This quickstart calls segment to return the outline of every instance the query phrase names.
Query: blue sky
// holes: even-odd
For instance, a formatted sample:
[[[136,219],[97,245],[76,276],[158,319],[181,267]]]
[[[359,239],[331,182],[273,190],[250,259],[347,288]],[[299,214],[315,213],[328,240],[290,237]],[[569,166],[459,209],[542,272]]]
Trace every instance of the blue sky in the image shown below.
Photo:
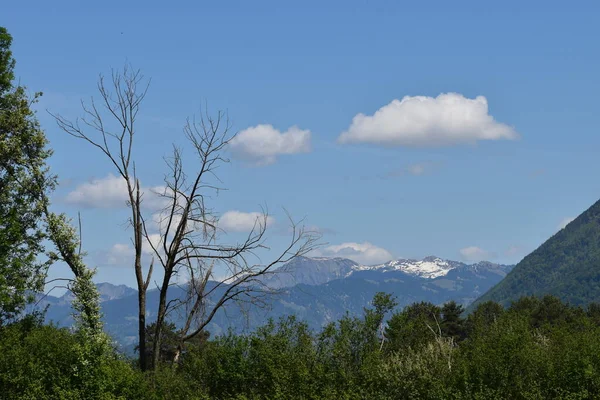
[[[212,110],[226,109],[241,139],[231,152],[232,163],[218,171],[228,190],[213,199],[213,205],[222,215],[229,211],[256,212],[266,203],[274,218],[269,237],[274,249],[286,242],[284,208],[322,230],[327,244],[319,254],[348,256],[366,263],[393,257],[419,258],[433,254],[445,258],[469,261],[484,259],[499,262],[517,262],[558,230],[562,222],[580,214],[600,196],[598,115],[600,86],[599,5],[594,2],[451,2],[331,1],[327,2],[237,1],[207,2],[27,2],[3,7],[2,22],[13,36],[18,78],[33,91],[44,91],[39,117],[55,151],[51,166],[62,182],[54,197],[54,209],[82,215],[84,243],[90,263],[98,267],[98,280],[133,285],[133,273],[119,253],[129,242],[125,209],[85,191],[91,183],[110,185],[111,166],[94,149],[62,133],[43,109],[74,117],[80,115],[79,100],[96,94],[96,77],[129,62],[153,80],[141,113],[136,153],[144,186],[160,185],[165,170],[162,160],[172,142],[183,144],[182,127],[187,116],[196,115],[204,103]],[[230,231],[227,241],[240,235]]]

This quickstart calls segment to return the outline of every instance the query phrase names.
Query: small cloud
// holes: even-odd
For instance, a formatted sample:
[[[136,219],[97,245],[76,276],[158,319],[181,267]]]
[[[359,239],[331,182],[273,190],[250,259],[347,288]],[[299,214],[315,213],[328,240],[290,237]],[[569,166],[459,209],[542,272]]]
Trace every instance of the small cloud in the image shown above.
[[[476,262],[490,259],[495,258],[494,254],[476,246],[470,246],[460,250],[460,254],[463,260],[468,261]]]
[[[106,177],[98,179],[94,179],[76,186],[72,191],[68,193],[65,199],[66,203],[92,208],[121,208],[127,205],[128,198],[127,183],[121,176],[116,176],[109,173]],[[161,186],[156,187],[148,188],[141,187],[141,191],[143,198],[142,203],[145,208],[154,209],[158,209],[164,207],[165,203],[163,198],[156,193],[163,193],[165,189]]]
[[[123,178],[109,174],[107,177],[99,179],[92,179],[91,181],[78,185],[74,190],[67,194],[66,199],[67,203],[79,205],[92,208],[116,208],[125,206],[127,201],[127,185]]]
[[[257,212],[243,212],[235,210],[224,212],[224,214],[218,219],[218,227],[228,232],[248,232],[263,223],[264,214]],[[268,216],[266,222],[267,226],[272,225],[275,221],[274,217]]]
[[[115,266],[122,266],[130,264],[135,254],[133,247],[127,244],[115,243],[105,254],[105,261],[100,263]]]
[[[415,164],[411,165],[406,169],[408,173],[415,176],[419,176],[425,174],[427,170],[427,165],[425,164]]]
[[[230,149],[234,155],[247,160],[257,165],[266,165],[273,164],[279,155],[285,155],[310,152],[311,131],[307,130],[303,130],[295,126],[290,127],[287,131],[283,132],[276,129],[271,125],[263,124],[248,128],[240,132],[230,141],[229,145]]]
[[[374,245],[368,242],[359,243],[351,242],[348,242],[337,245],[332,245],[315,251],[313,255],[324,257],[338,257],[347,258],[361,264],[368,265],[379,264],[389,261],[394,258],[391,253],[385,249]]]
[[[571,222],[576,218],[572,217],[566,217],[561,220],[557,228],[559,231],[563,229]]]
[[[426,147],[447,146],[462,144],[472,144],[482,140],[514,140],[519,138],[518,134],[512,127],[498,122],[489,114],[487,99],[483,96],[479,96],[474,99],[465,98],[462,94],[454,93],[445,93],[436,97],[418,96],[406,96],[401,100],[396,99],[379,109],[371,116],[360,113],[354,117],[349,128],[338,137],[338,142],[342,144],[351,143],[368,143],[388,146]]]
[[[153,233],[148,235],[148,237],[144,241],[142,247],[142,252],[146,254],[155,254],[155,250],[161,254],[160,248],[161,248],[163,236],[158,233]],[[167,244],[169,243],[169,239],[167,239]]]
[[[131,244],[121,243],[116,243],[107,251],[102,251],[98,253],[98,260],[99,264],[113,266],[125,266],[132,265],[135,255],[135,250]],[[162,236],[156,233],[154,234],[149,234],[148,239],[144,238],[142,246],[142,257],[144,258],[144,262],[146,265],[154,254],[153,246],[161,253]],[[152,244],[152,246],[148,242],[149,239]]]

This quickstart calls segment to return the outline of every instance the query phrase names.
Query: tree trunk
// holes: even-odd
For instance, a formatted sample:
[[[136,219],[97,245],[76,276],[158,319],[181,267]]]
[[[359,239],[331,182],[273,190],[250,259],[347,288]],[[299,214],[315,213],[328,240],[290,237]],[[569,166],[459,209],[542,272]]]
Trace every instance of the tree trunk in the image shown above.
[[[167,291],[168,293],[169,283],[171,279],[171,273],[165,271],[165,275],[163,279],[163,283],[160,291],[158,312],[157,317],[153,341],[152,366],[153,371],[158,365],[160,360],[160,353],[162,333],[163,328],[166,315]]]
[[[146,371],[147,367],[146,337],[146,294],[144,290],[138,290],[139,327],[138,325],[139,333],[139,361],[141,371]]]

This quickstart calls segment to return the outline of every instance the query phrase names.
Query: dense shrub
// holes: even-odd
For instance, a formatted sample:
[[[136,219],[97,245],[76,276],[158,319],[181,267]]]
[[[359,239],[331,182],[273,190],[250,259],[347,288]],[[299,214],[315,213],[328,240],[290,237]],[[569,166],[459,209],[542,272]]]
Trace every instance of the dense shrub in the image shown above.
[[[141,374],[131,367],[127,362],[116,355],[106,358],[101,365],[95,366],[93,375],[88,374],[82,375],[79,349],[82,345],[77,336],[66,329],[48,325],[44,326],[38,321],[31,318],[26,318],[20,322],[0,328],[0,386],[3,399],[88,399],[92,398],[107,399],[123,399],[142,398],[145,388]]]
[[[440,307],[426,303],[416,304],[392,315],[383,329],[381,324],[385,310],[367,309],[362,317],[347,316],[317,332],[309,330],[306,324],[292,317],[270,322],[250,335],[227,334],[189,348],[179,365],[166,361],[156,371],[143,374],[137,370],[133,361],[127,361],[113,352],[99,359],[98,366],[84,368],[81,349],[86,348],[85,337],[53,326],[43,326],[36,318],[28,318],[0,329],[0,386],[3,398],[16,399],[373,399],[584,399],[600,397],[600,328],[597,305],[586,310],[564,304],[554,298],[524,298],[505,310],[496,303],[483,303],[467,317],[458,313],[461,309],[455,303]]]

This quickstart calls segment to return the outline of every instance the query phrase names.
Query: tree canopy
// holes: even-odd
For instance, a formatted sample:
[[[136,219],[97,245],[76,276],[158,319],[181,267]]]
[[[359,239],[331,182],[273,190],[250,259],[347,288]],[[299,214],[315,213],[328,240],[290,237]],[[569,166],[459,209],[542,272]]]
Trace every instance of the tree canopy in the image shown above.
[[[48,193],[54,188],[55,178],[49,174],[46,162],[51,153],[47,140],[31,107],[40,94],[29,97],[25,87],[14,84],[14,70],[15,62],[10,49],[12,38],[5,28],[0,27],[0,325],[18,315],[26,304],[28,291],[36,291],[42,288],[47,265],[37,257],[43,252],[43,240],[45,236],[42,221]]]

